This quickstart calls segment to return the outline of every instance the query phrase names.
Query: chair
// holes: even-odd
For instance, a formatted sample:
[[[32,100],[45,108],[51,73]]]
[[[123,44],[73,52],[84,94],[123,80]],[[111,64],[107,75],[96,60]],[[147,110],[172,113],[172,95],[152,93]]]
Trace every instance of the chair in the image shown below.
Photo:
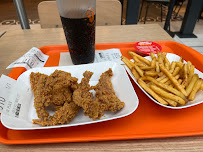
[[[162,21],[162,15],[163,17],[162,12],[162,5],[168,5],[170,1],[170,0],[142,0],[142,4],[141,7],[139,15],[140,13],[139,18],[139,20],[141,15],[144,2],[145,1],[147,2],[147,6],[144,20],[144,25],[146,22],[146,20],[149,7],[151,3],[156,3],[160,4],[161,8],[161,13],[160,11],[161,15],[161,23]]]
[[[121,3],[117,0],[97,0],[96,3],[96,24],[97,26],[112,25],[121,25]],[[56,3],[56,1],[44,1],[38,4],[38,11],[40,22],[41,28],[51,28],[62,27],[62,23],[61,22],[60,17]]]
[[[175,16],[174,14],[174,19],[177,18],[178,15],[181,8],[182,8],[183,4],[185,1],[186,0],[176,0],[175,7],[174,8]],[[176,9],[179,9],[177,11],[176,13]],[[179,7],[180,8],[178,8],[178,7]]]
[[[203,19],[202,15],[203,11],[203,5],[202,8],[199,14],[198,20],[199,22],[199,19]]]

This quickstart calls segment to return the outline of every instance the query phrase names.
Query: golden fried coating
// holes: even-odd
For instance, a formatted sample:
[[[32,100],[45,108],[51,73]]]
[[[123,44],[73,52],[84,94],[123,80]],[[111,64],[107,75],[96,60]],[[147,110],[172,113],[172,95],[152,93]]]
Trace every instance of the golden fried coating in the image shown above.
[[[124,107],[124,102],[121,102],[116,95],[111,82],[111,78],[113,74],[111,69],[105,72],[100,76],[99,82],[95,87],[91,87],[89,83],[91,77],[92,77],[93,73],[89,71],[85,71],[83,74],[83,78],[80,84],[77,83],[78,79],[74,77],[72,77],[70,73],[64,72],[65,71],[56,70],[49,76],[44,74],[31,72],[30,77],[31,88],[34,95],[34,106],[39,119],[34,119],[33,122],[35,124],[39,124],[43,126],[50,126],[68,123],[74,118],[82,107],[84,112],[84,115],[88,116],[94,120],[99,118],[104,115],[102,111],[110,111],[114,112],[120,110]],[[49,116],[49,113],[45,110],[50,105],[52,105],[56,111],[53,116]],[[94,94],[89,91],[95,88],[96,94],[96,98],[92,95]]]
[[[93,119],[94,120],[101,117],[103,114],[100,108],[100,104],[98,100],[94,98],[92,93],[89,92],[89,91],[91,88],[89,84],[89,81],[93,73],[89,71],[87,71],[83,74],[84,78],[81,81],[81,82],[78,87],[79,88],[75,90],[73,94],[73,102],[77,103],[76,104],[84,109],[84,115],[86,115]]]
[[[40,118],[44,120],[46,120],[48,118],[49,114],[45,109],[45,102],[46,104],[49,99],[50,101],[50,96],[48,94],[45,89],[45,86],[48,76],[43,74],[37,73],[33,73],[33,71],[30,75],[30,77],[31,87],[35,98],[34,99],[34,106],[36,110],[36,112],[38,116],[38,118]]]
[[[35,98],[34,101],[34,106],[36,110],[38,117],[39,118],[44,121],[48,119],[49,115],[50,114],[46,111],[46,107],[48,107],[51,103],[56,109],[56,110],[60,109],[64,104],[65,103],[70,103],[72,100],[72,96],[73,92],[77,87],[78,83],[77,82],[78,79],[74,77],[71,77],[71,74],[63,71],[58,70],[54,70],[56,71],[49,76],[43,74],[37,73],[31,73],[30,76],[31,87]]]
[[[55,70],[48,78],[46,84],[46,90],[50,92],[51,96],[50,102],[56,105],[62,105],[66,102],[71,102],[72,98],[71,97],[73,92],[77,87],[78,84],[77,83],[78,79],[74,77],[71,77],[71,74],[63,71],[57,70]],[[49,102],[48,104],[50,104]]]
[[[33,122],[35,124],[39,124],[43,126],[52,126],[62,124],[68,123],[76,116],[80,109],[81,108],[74,103],[75,102],[71,102],[69,103],[65,103],[60,109],[55,112],[53,116],[50,116],[50,118],[46,120],[34,119]]]
[[[62,106],[63,107],[64,104],[60,105],[52,104],[52,105],[55,110],[59,110]]]
[[[101,74],[99,81],[97,85],[92,88],[94,88],[96,92],[96,96],[101,103],[101,109],[104,111],[110,111],[114,112],[120,110],[124,107],[125,103],[120,101],[119,99],[116,95],[111,82],[111,78],[113,75],[112,69],[109,69],[109,70]]]
[[[32,72],[30,75],[30,77],[31,89],[34,91],[36,89],[36,85],[37,85],[41,76],[49,77],[47,75],[39,73],[40,72],[36,73]]]

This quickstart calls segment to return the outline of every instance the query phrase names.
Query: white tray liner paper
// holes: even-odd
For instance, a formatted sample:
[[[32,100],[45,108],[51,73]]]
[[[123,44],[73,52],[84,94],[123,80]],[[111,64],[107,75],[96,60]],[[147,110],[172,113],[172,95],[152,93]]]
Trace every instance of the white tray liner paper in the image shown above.
[[[138,86],[151,100],[160,105],[167,108],[174,109],[181,109],[190,107],[203,103],[203,92],[202,90],[198,91],[196,95],[194,100],[192,101],[187,102],[184,106],[175,107],[164,105],[160,103],[156,100],[143,89],[138,83],[128,67],[125,64],[125,67],[127,71],[131,77]],[[179,61],[180,57],[180,56],[170,53],[167,53],[167,56],[166,56],[170,62],[175,61]],[[203,78],[203,73],[199,71],[199,70],[195,68],[194,73],[198,74],[199,76],[199,78]],[[150,56],[146,56],[145,58],[151,61],[151,57]],[[186,63],[186,61],[183,62]]]
[[[106,50],[97,50],[95,53],[95,58],[94,63],[102,62],[111,61],[115,62],[119,64],[124,64],[121,60],[122,53],[121,55],[120,49],[108,49]],[[72,61],[71,60],[70,53],[68,52],[61,52],[60,55],[59,66],[66,66],[73,65]]]
[[[16,82],[15,88],[13,88],[14,91],[11,90],[9,98],[10,101],[16,101],[16,105],[21,104],[20,109],[17,110],[17,106],[14,106],[14,113],[10,112],[11,113],[2,113],[1,118],[2,124],[8,128],[18,130],[46,129],[50,128],[54,128],[74,126],[87,124],[110,120],[120,118],[126,116],[130,114],[136,110],[138,106],[138,99],[133,87],[125,70],[121,65],[114,62],[103,62],[99,63],[89,64],[84,65],[70,66],[52,67],[34,68],[27,71],[20,75]],[[94,121],[87,116],[84,117],[82,109],[79,113],[69,124],[53,126],[42,127],[42,126],[36,124],[32,124],[32,119],[38,119],[34,106],[34,99],[33,94],[31,90],[30,81],[29,77],[31,72],[38,72],[43,73],[49,75],[55,71],[56,69],[68,72],[70,72],[73,77],[77,77],[79,83],[83,77],[83,74],[86,70],[94,72],[93,76],[90,80],[90,85],[95,85],[97,84],[101,74],[110,68],[112,68],[114,74],[111,79],[116,94],[121,101],[125,102],[125,105],[123,109],[115,113],[111,112],[104,112],[105,116],[99,119]],[[16,110],[18,114],[16,116]]]

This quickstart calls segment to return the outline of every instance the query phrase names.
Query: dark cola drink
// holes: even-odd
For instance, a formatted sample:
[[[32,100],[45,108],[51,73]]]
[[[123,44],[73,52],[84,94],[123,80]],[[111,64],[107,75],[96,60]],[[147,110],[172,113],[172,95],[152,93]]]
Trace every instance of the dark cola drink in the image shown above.
[[[70,18],[62,17],[61,15],[61,19],[63,27],[67,42],[71,57],[73,64],[83,64],[90,63],[94,62],[95,52],[95,17],[97,17],[93,14],[91,17],[90,15],[85,18]]]

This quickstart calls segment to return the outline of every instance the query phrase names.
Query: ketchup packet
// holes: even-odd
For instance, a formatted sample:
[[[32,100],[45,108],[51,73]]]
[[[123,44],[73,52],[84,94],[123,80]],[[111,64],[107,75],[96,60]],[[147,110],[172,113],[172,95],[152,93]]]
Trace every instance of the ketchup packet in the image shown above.
[[[161,51],[162,49],[162,47],[158,44],[154,42],[148,41],[142,41],[135,43],[134,48],[136,49],[136,53],[137,53],[143,56],[147,56],[151,54],[149,53],[152,52],[155,54],[158,52],[156,51]]]

